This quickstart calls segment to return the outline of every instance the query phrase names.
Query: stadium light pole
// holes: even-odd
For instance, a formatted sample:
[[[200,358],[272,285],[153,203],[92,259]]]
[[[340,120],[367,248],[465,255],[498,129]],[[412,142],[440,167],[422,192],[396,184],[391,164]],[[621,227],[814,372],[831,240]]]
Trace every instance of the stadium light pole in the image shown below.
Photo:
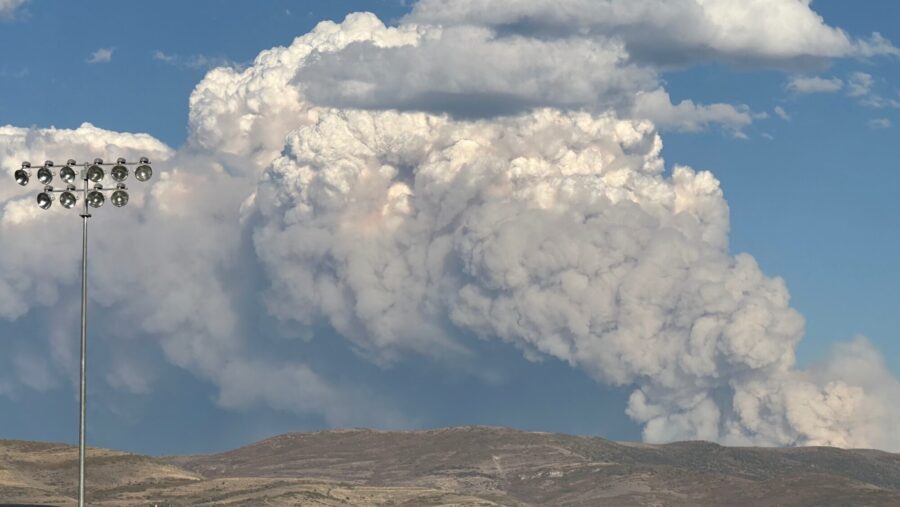
[[[104,163],[102,159],[97,158],[93,162],[78,164],[72,158],[54,175],[55,165],[49,160],[34,169],[29,162],[23,162],[20,169],[15,171],[14,176],[17,183],[22,186],[27,186],[32,177],[32,171],[36,171],[37,181],[45,187],[37,196],[37,205],[45,210],[51,209],[54,199],[54,194],[60,193],[59,202],[66,209],[76,209],[79,194],[81,196],[82,238],[81,332],[80,343],[80,392],[79,433],[79,478],[78,489],[79,507],[85,507],[85,457],[86,451],[85,440],[87,391],[86,386],[87,320],[87,263],[88,219],[91,218],[90,208],[99,208],[107,201],[104,192],[112,192],[110,200],[114,207],[123,207],[128,203],[129,197],[125,183],[130,173],[128,166],[137,166],[134,171],[135,178],[141,182],[146,182],[153,176],[149,158],[141,157],[138,162],[128,162],[123,158],[118,158],[115,163]],[[113,166],[108,176],[115,182],[113,187],[105,188],[102,183],[106,179],[105,166]],[[57,175],[65,185],[65,189],[54,189],[51,184]],[[82,188],[78,189],[75,184],[79,177],[82,181]]]

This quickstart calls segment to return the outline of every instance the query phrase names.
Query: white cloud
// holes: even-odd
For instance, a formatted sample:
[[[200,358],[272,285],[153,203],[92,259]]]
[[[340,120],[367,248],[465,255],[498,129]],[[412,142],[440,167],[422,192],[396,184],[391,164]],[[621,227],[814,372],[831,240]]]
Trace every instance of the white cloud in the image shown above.
[[[208,69],[216,67],[228,66],[232,67],[237,65],[226,58],[220,57],[211,57],[203,55],[188,55],[168,54],[156,49],[152,54],[153,59],[173,66],[191,69]]]
[[[882,96],[874,91],[875,81],[873,75],[863,72],[853,72],[847,80],[846,83],[838,78],[828,78],[795,76],[790,79],[786,86],[788,90],[798,94],[823,93],[833,93],[845,88],[847,96],[854,98],[862,105],[879,109],[889,107],[900,108],[900,101]]]
[[[878,32],[874,32],[869,39],[861,40],[857,41],[856,48],[856,53],[861,57],[869,57],[883,55],[888,55],[896,57],[900,55],[900,49],[894,46],[892,42],[884,37]]]
[[[548,40],[517,35],[500,37],[490,28],[466,26],[443,28],[402,25],[395,30],[385,28],[378,19],[370,15],[350,16],[342,29],[352,36],[340,47],[323,47],[307,60],[290,60],[298,66],[293,85],[312,103],[332,107],[374,109],[391,108],[439,113],[448,112],[459,118],[476,118],[518,114],[533,108],[551,106],[565,109],[614,110],[625,116],[659,119],[661,127],[692,131],[718,124],[734,131],[754,119],[746,107],[723,104],[703,105],[687,101],[674,105],[670,102],[654,68],[632,63],[620,42],[603,38],[574,38]],[[330,25],[321,25],[316,32],[329,33]],[[634,101],[644,93],[641,104]]]
[[[17,9],[24,5],[29,0],[0,0],[0,20],[13,18],[15,14]]]
[[[873,77],[869,74],[862,72],[854,72],[848,81],[847,90],[847,94],[852,97],[861,97],[870,94],[873,84]]]
[[[790,121],[791,120],[791,116],[790,115],[785,109],[780,106],[775,106],[774,111],[775,114],[780,118],[786,121]]]
[[[111,48],[101,48],[92,53],[90,57],[86,61],[87,63],[92,64],[103,63],[107,63],[111,61],[115,48],[109,47]]]
[[[848,81],[848,96],[855,98],[861,105],[868,107],[877,109],[890,108],[900,108],[900,103],[897,99],[885,97],[874,90],[875,86],[875,80],[872,75],[862,72],[854,72]]]
[[[491,30],[472,27],[460,27],[428,32],[413,44],[383,48],[371,43],[356,43],[339,52],[322,54],[299,69],[297,80],[307,97],[314,103],[372,109],[397,108],[440,112],[449,111],[464,117],[488,117],[500,114],[512,114],[537,106],[617,108],[627,106],[634,91],[655,89],[658,85],[655,71],[629,64],[622,45],[585,39],[546,41],[521,37],[497,38]],[[349,61],[366,63],[347,67]]]
[[[844,85],[843,81],[838,78],[804,77],[799,76],[794,76],[787,82],[787,89],[795,93],[801,94],[820,93],[833,93],[839,91]]]
[[[637,95],[632,113],[635,117],[651,119],[659,127],[692,132],[701,131],[712,125],[720,125],[730,130],[739,138],[743,136],[742,129],[752,123],[754,117],[748,106],[735,106],[728,104],[699,105],[690,100],[684,100],[673,106],[668,93],[662,90],[657,90],[652,92]]]
[[[421,0],[407,19],[414,22],[448,25],[476,25],[496,27],[504,32],[535,34],[545,37],[591,36],[595,34],[613,35],[624,41],[629,54],[639,60],[667,64],[707,60],[777,66],[807,66],[815,60],[857,56],[865,57],[883,54],[898,55],[897,49],[877,32],[867,40],[854,39],[841,30],[827,25],[806,0],[679,0],[665,2],[646,0],[615,0],[600,2],[589,0],[531,0],[512,2],[473,0]]]
[[[867,123],[870,129],[885,129],[890,128],[892,124],[890,120],[886,118],[880,118],[871,120]]]

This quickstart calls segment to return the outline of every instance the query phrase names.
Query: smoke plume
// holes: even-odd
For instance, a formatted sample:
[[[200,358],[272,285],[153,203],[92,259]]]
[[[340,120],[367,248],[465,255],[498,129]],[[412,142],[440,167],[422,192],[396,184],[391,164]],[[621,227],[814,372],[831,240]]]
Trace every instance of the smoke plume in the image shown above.
[[[792,308],[784,280],[764,275],[751,255],[729,253],[729,209],[714,174],[664,162],[659,127],[695,130],[718,124],[738,134],[755,119],[748,107],[723,104],[672,103],[658,75],[671,60],[653,52],[663,47],[680,54],[679,64],[708,60],[781,67],[797,61],[876,53],[872,42],[858,41],[823,23],[805,1],[763,0],[797,18],[808,36],[780,37],[753,53],[755,37],[771,38],[771,26],[749,28],[747,38],[726,29],[739,2],[685,0],[684,23],[700,24],[702,31],[658,31],[653,47],[636,46],[639,14],[657,2],[608,2],[578,18],[556,5],[556,16],[543,16],[549,2],[516,2],[522,12],[509,20],[485,3],[457,1],[445,5],[423,0],[399,27],[387,27],[372,14],[352,14],[341,24],[324,22],[289,46],[263,51],[247,69],[221,68],[210,71],[190,97],[190,137],[185,147],[174,151],[149,136],[108,132],[86,125],[74,130],[0,128],[0,161],[7,167],[64,153],[89,159],[99,152],[154,157],[162,174],[126,213],[103,219],[117,234],[98,238],[96,267],[129,258],[131,269],[91,271],[92,293],[112,321],[138,321],[135,333],[113,333],[115,340],[158,343],[166,360],[218,386],[221,405],[234,409],[263,404],[283,410],[324,415],[329,424],[404,424],[405,420],[371,392],[322,378],[306,359],[267,355],[265,338],[247,337],[241,309],[251,298],[273,318],[311,335],[324,328],[336,332],[311,339],[340,339],[366,359],[385,368],[419,355],[456,363],[473,354],[466,337],[506,342],[530,359],[557,358],[602,383],[633,388],[626,413],[643,426],[645,440],[708,439],[732,444],[830,445],[900,449],[900,385],[864,337],[840,346],[833,358],[806,371],[795,367],[795,349],[804,332],[804,319]],[[60,307],[77,282],[77,259],[46,246],[68,233],[60,218],[36,209],[29,197],[3,189],[0,222],[0,318],[15,319],[36,308]],[[113,372],[107,381],[136,393],[153,389],[152,367],[128,367]],[[0,374],[0,393],[53,386],[53,372],[27,380]],[[45,346],[61,350],[52,359],[61,369],[71,358],[50,329]],[[256,267],[264,274],[262,294],[242,281]],[[35,357],[0,358],[9,373]],[[670,24],[674,10],[664,9],[646,22]],[[123,365],[143,363],[122,346]],[[882,54],[894,47],[881,40]]]

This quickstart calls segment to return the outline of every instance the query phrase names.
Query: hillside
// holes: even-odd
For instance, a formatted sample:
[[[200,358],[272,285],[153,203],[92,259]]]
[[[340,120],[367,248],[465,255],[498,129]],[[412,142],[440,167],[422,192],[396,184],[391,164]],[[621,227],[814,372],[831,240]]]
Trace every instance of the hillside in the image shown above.
[[[353,430],[285,434],[225,453],[199,456],[181,456],[157,459],[104,450],[89,453],[91,505],[138,506],[154,502],[164,505],[294,506],[387,505],[427,506],[554,505],[664,506],[842,505],[900,506],[900,455],[877,451],[824,448],[765,449],[724,447],[706,442],[686,442],[664,445],[620,443],[594,438],[481,427],[468,427],[426,431],[400,432]],[[0,441],[0,497],[5,503],[73,505],[76,449],[63,445]]]

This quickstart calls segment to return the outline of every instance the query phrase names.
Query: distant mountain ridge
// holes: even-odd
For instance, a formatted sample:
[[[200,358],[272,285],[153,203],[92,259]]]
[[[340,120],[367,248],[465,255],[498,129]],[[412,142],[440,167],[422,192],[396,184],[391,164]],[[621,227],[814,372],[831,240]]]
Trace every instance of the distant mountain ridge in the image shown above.
[[[900,506],[900,455],[878,451],[825,448],[735,448],[704,442],[683,442],[664,445],[621,443],[595,438],[488,427],[464,427],[400,432],[359,429],[285,434],[220,454],[151,458],[101,449],[89,452],[89,489],[94,495],[91,505],[137,506],[155,502],[161,505],[246,506],[271,505],[406,505],[487,506],[491,505],[612,506],[763,506]],[[0,442],[0,503],[71,505],[74,490],[75,448],[53,444]]]

